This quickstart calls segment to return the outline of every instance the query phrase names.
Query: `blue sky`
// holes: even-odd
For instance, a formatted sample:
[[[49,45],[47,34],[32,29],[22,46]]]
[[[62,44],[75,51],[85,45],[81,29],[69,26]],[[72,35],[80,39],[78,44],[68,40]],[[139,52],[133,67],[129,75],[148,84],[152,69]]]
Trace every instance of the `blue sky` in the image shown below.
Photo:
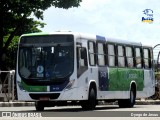
[[[59,30],[69,30],[77,32],[82,32],[101,35],[107,37],[118,38],[133,41],[141,42],[145,44],[148,44],[153,46],[160,43],[160,1],[158,0],[82,0],[81,6],[77,8],[71,8],[67,10],[52,7],[48,9],[44,12],[44,18],[43,22],[47,24],[44,28],[40,29],[44,32],[51,32]],[[153,10],[153,18],[154,20],[152,24],[142,22],[141,20],[144,15],[143,12],[145,9],[149,9]]]

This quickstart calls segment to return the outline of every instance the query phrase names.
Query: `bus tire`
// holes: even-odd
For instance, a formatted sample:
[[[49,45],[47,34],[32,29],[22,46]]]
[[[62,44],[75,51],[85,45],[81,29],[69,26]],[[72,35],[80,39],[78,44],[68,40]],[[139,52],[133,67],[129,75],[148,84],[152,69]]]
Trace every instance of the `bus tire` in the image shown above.
[[[35,103],[35,107],[37,111],[43,111],[44,110],[44,106],[41,101],[36,101]]]
[[[120,108],[132,108],[134,106],[136,97],[136,92],[134,87],[131,87],[130,94],[130,98],[128,99],[122,99],[118,100],[118,104]]]
[[[134,87],[131,87],[130,93],[130,97],[131,98],[127,99],[127,106],[128,108],[132,108],[134,106],[136,97],[136,93]]]
[[[81,105],[83,109],[88,110],[94,110],[96,105],[96,91],[95,87],[90,87],[89,92],[88,100],[86,101],[82,101],[82,104]]]

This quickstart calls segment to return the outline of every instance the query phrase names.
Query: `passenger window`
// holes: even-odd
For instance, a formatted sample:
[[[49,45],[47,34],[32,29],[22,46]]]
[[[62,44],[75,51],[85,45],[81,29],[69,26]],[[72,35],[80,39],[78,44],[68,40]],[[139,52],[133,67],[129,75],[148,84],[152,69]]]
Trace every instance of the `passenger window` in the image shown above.
[[[118,46],[118,50],[117,48],[118,52],[118,66],[121,67],[125,67],[125,62],[124,51],[124,47],[122,46]]]
[[[142,68],[142,63],[141,50],[140,48],[135,48],[135,58],[136,62],[135,60],[136,66],[138,68]]]
[[[129,67],[133,67],[134,66],[133,59],[133,51],[132,47],[126,47],[126,51],[127,63],[128,68]]]
[[[92,66],[96,65],[95,54],[95,43],[93,42],[89,42],[88,44],[89,58],[89,62],[91,66]]]
[[[115,49],[114,45],[108,44],[108,65],[111,66],[115,66]]]
[[[151,67],[150,64],[150,54],[149,49],[143,49],[144,55],[144,68],[150,68]]]
[[[103,43],[99,43],[97,44],[98,52],[98,65],[103,66],[105,65],[105,53],[104,44]]]

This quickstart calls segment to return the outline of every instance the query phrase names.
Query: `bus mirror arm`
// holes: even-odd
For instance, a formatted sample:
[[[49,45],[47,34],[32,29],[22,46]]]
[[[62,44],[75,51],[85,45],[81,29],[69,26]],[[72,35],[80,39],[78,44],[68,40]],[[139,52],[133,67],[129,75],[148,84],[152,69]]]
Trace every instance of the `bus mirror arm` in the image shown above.
[[[82,47],[82,43],[80,42],[76,42],[76,46],[78,47]]]

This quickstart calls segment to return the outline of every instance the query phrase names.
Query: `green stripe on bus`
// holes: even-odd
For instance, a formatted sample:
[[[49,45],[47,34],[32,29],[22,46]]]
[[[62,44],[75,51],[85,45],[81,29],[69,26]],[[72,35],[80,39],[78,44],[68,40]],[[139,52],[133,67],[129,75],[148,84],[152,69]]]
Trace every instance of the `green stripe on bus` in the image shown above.
[[[22,85],[24,89],[25,90],[29,92],[47,92],[47,86],[34,86],[28,85],[23,82],[23,79],[22,81]]]
[[[135,81],[137,86],[137,91],[142,91],[144,87],[144,75],[143,70],[137,69],[131,69],[127,68],[129,69],[123,68],[109,68],[109,91],[128,91],[130,89],[130,85],[131,81]]]

